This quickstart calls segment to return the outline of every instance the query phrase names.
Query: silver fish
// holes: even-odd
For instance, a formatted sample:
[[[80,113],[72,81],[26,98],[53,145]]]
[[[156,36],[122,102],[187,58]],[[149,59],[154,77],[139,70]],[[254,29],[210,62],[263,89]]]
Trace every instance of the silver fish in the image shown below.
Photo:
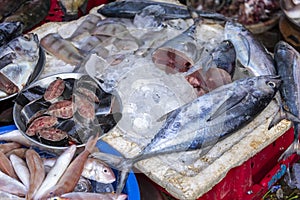
[[[237,60],[251,73],[255,76],[266,75],[275,75],[276,71],[274,66],[274,62],[271,55],[267,51],[263,45],[257,40],[254,37],[252,33],[241,24],[236,22],[227,21],[225,25],[225,39],[230,41],[233,45],[235,49],[236,53]]]
[[[89,179],[85,178],[81,176],[77,184],[74,189],[74,192],[91,192],[92,190],[92,185]]]
[[[98,193],[80,192],[73,192],[69,193],[62,194],[61,197],[66,198],[70,200],[87,200],[85,199],[94,200],[100,200],[98,199],[107,200],[123,200],[127,199],[127,195],[125,194],[106,193]]]
[[[14,154],[11,154],[9,157],[9,158],[16,173],[19,178],[26,188],[29,189],[30,181],[30,177],[29,170],[25,161],[21,158]]]
[[[26,192],[27,194],[27,190],[26,188],[22,183],[17,180],[12,178],[4,173],[0,171],[0,190],[4,192],[8,192],[8,193],[20,196],[25,196]]]
[[[276,63],[276,66],[278,73],[281,77],[283,81],[282,85],[279,89],[282,97],[286,105],[291,113],[298,117],[300,116],[300,87],[299,83],[300,79],[300,56],[299,52],[290,45],[283,41],[281,41],[276,44],[274,54],[274,59]],[[294,141],[286,151],[281,155],[280,159],[285,159],[289,156],[294,153],[300,153],[299,138],[298,139],[299,132],[299,128],[298,121],[292,120],[294,127]]]
[[[222,140],[250,122],[260,113],[264,110],[267,105],[271,102],[280,85],[281,81],[278,76],[260,76],[242,79],[229,84],[221,86],[214,90],[175,110],[169,114],[165,122],[149,144],[136,156],[130,159],[115,159],[110,155],[99,152],[92,154],[117,168],[122,170],[119,183],[117,187],[117,192],[122,191],[127,175],[127,173],[134,163],[147,158],[168,153],[181,152],[197,149],[203,149],[213,145],[220,140]]]
[[[26,84],[34,70],[38,62],[39,58],[39,41],[37,35],[32,33],[28,33],[11,40],[8,44],[1,47],[0,60],[0,72],[4,75],[21,90]]]

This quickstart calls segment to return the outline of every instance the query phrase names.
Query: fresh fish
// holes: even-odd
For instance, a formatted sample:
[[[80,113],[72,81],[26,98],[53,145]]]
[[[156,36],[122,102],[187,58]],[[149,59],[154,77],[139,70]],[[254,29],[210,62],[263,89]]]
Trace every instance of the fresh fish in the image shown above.
[[[165,12],[161,17],[164,20],[166,20],[182,18],[184,19],[191,18],[191,16],[186,6],[177,5],[175,4],[162,2],[152,1],[144,1],[128,0],[125,0],[121,1],[111,2],[99,8],[97,12],[107,17],[131,18],[134,18],[135,15],[139,13],[145,8],[152,5],[158,5],[162,7],[163,8]],[[227,19],[224,15],[208,11],[200,10],[196,10],[197,14],[202,17],[205,18],[224,21]]]
[[[116,179],[114,173],[110,167],[105,163],[102,161],[98,159],[92,158],[88,158],[86,162],[85,163],[84,168],[82,174],[82,176],[88,179],[103,183],[111,183],[115,181]]]
[[[91,181],[88,179],[81,176],[77,184],[74,189],[74,192],[91,192],[93,188],[92,187]]]
[[[7,142],[9,143],[0,144],[0,151],[4,153],[6,153],[14,149],[20,148],[21,146],[22,145],[16,142]]]
[[[23,31],[26,32],[33,28],[33,27],[37,25],[47,16],[50,9],[50,6],[51,0],[28,0],[20,6],[14,13],[4,19],[4,22],[21,22],[24,26]]]
[[[45,175],[45,172],[43,162],[40,156],[35,150],[29,149],[26,152],[26,161],[30,174],[30,182],[28,191],[26,195],[26,199],[32,199],[32,198],[35,194],[42,183],[44,179]]]
[[[7,175],[1,171],[0,172],[0,191],[6,192],[11,194],[23,197],[26,195],[27,191],[26,187],[20,182],[17,180]]]
[[[18,148],[14,149],[10,151],[5,154],[7,157],[11,157],[9,156],[13,154],[23,159],[25,159],[25,154],[27,150],[27,148]]]
[[[0,140],[2,141],[11,142],[15,142],[19,144],[21,144],[28,147],[32,144],[28,139],[24,137],[22,133],[18,130],[14,130],[9,132],[8,132],[4,134],[1,134],[0,136]]]
[[[69,40],[74,40],[74,38],[78,37],[78,36],[83,34],[87,32],[89,33],[90,32],[96,27],[98,22],[103,19],[101,17],[93,14],[88,14],[84,20],[72,34],[68,39]]]
[[[72,65],[77,66],[83,61],[84,57],[83,52],[82,52],[78,49],[69,41],[63,38],[57,33],[49,33],[49,34],[43,37],[40,42],[42,47],[48,52],[50,53],[59,59],[63,61],[68,64]]]
[[[232,83],[222,86],[206,94],[201,96],[189,103],[180,107],[169,114],[165,122],[153,138],[150,143],[146,145],[138,155],[130,159],[114,159],[109,155],[97,152],[92,155],[99,155],[98,158],[115,167],[122,170],[119,184],[117,188],[117,193],[123,190],[127,174],[134,163],[147,158],[168,153],[180,152],[197,149],[203,149],[213,145],[218,141],[223,139],[230,135],[253,120],[258,114],[262,112],[265,108],[272,100],[280,85],[281,81],[278,76],[259,76],[236,80]]]
[[[32,33],[28,33],[18,37],[12,40],[7,44],[1,47],[0,58],[0,72],[4,75],[13,83],[17,86],[19,90],[23,89],[33,72],[38,62],[39,58],[39,41],[37,35]]]
[[[127,195],[126,194],[122,194],[106,193],[98,193],[80,192],[72,192],[70,193],[66,193],[62,195],[61,196],[61,197],[66,198],[70,200],[84,200],[88,199],[91,200],[100,200],[98,199],[105,200],[123,200],[127,199]]]
[[[39,140],[41,143],[53,146],[68,146],[69,144],[68,136],[69,136],[67,132],[62,130],[55,127],[47,127],[49,128],[44,128],[37,130],[36,135],[37,135]]]
[[[11,199],[18,200],[25,200],[25,198],[17,196],[17,195],[12,194],[8,192],[6,192],[0,191],[0,199],[4,199],[11,200]]]
[[[17,37],[21,35],[23,30],[23,26],[21,22],[4,22],[0,23],[0,46],[1,46],[8,43],[10,41],[16,37]],[[13,2],[12,0],[11,2]]]
[[[76,145],[72,145],[62,153],[56,160],[54,165],[48,173],[41,185],[34,196],[33,199],[40,199],[47,191],[48,190],[56,184],[67,168],[71,161],[75,153],[76,149]]]
[[[98,139],[99,135],[99,132],[95,135],[90,137],[86,145],[84,150],[74,159],[65,171],[59,180],[57,184],[48,190],[43,197],[43,198],[47,198],[60,195],[73,191],[81,175],[84,165],[85,162],[90,154],[92,153]]]
[[[235,48],[237,59],[251,74],[255,76],[268,75],[273,75],[277,74],[272,56],[266,50],[263,45],[256,40],[249,30],[248,30],[241,24],[230,21],[225,23],[225,38],[231,42]],[[279,123],[282,119],[295,120],[297,118],[284,109],[282,105],[283,105],[281,97],[278,95],[275,96],[279,109],[278,111],[270,123],[268,129],[272,128],[275,124]],[[300,122],[300,118],[296,121]]]
[[[235,49],[236,53],[236,57],[243,67],[245,67],[251,73],[255,76],[266,75],[275,75],[276,73],[272,56],[270,54],[260,42],[254,38],[253,34],[241,24],[236,22],[227,21],[224,28],[225,34],[225,39],[230,41],[233,45]]]
[[[11,0],[1,0],[0,3],[0,20],[1,20],[17,10],[26,0],[13,1]]]
[[[196,19],[194,24],[181,34],[177,36],[172,39],[167,41],[155,50],[152,54],[152,60],[155,65],[163,69],[167,72],[185,72],[193,66],[199,57],[199,51],[196,38],[196,29],[200,22],[200,19]]]
[[[18,180],[18,177],[16,173],[10,160],[9,159],[4,153],[0,151],[0,161],[1,159],[0,166],[0,171],[1,171],[11,177],[17,180]]]
[[[11,154],[9,157],[9,158],[16,173],[21,182],[23,183],[27,190],[28,188],[29,190],[30,180],[30,175],[29,170],[25,161],[21,158],[14,154]]]
[[[294,49],[291,45],[283,41],[279,41],[275,46],[274,55],[274,59],[276,64],[276,68],[283,81],[282,85],[279,89],[281,95],[287,107],[292,114],[298,117],[300,116],[300,104],[299,106],[300,98],[300,87],[299,83],[300,77],[300,55],[298,51]],[[298,155],[300,151],[298,135],[299,137],[299,126],[297,121],[293,121],[294,129],[294,141],[290,146],[282,155],[280,159],[285,159],[289,156],[294,153],[298,153]]]

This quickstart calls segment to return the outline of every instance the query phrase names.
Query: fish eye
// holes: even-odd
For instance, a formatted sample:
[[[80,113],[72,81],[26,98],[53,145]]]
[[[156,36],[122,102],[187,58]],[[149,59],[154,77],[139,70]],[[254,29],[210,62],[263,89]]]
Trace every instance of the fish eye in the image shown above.
[[[275,88],[276,87],[276,83],[272,82],[273,81],[268,81],[267,84],[269,86],[272,88]]]

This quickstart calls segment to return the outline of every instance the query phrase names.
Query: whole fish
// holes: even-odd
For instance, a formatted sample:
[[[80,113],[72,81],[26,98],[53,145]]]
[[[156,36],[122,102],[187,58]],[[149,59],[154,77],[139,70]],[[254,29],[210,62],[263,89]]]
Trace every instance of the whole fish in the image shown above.
[[[0,20],[1,20],[17,10],[26,0],[13,1],[11,0],[1,0],[0,3]]]
[[[283,41],[279,41],[275,46],[274,55],[274,59],[276,64],[276,68],[283,81],[283,82],[279,89],[281,95],[287,107],[291,113],[298,117],[300,116],[300,87],[299,83],[300,77],[300,55],[298,51],[294,49],[291,45]],[[286,151],[281,155],[280,159],[284,158],[284,159],[294,153],[300,153],[299,140],[298,135],[299,137],[299,126],[298,122],[293,121],[294,129],[294,141]]]
[[[11,154],[9,157],[9,158],[16,173],[20,180],[24,185],[27,189],[29,189],[30,181],[30,177],[29,170],[25,161],[21,158],[14,154]]]
[[[105,200],[123,200],[127,199],[127,195],[125,194],[106,193],[98,193],[80,192],[70,192],[72,193],[68,193],[61,195],[62,198],[66,198],[69,200],[87,200],[85,199],[92,200],[100,200],[98,199]]]
[[[37,35],[32,33],[29,33],[15,38],[5,45],[1,47],[0,58],[0,72],[14,84],[20,91],[25,86],[33,72],[38,62],[39,58],[39,41]],[[0,90],[6,91],[6,88],[0,88]]]
[[[23,145],[28,147],[33,143],[31,142],[26,138],[23,135],[19,130],[14,130],[9,132],[8,132],[4,134],[1,134],[0,137],[0,141],[13,142],[15,142]]]
[[[167,72],[185,72],[193,66],[198,59],[199,55],[199,51],[196,38],[196,29],[200,22],[200,19],[196,19],[194,24],[181,34],[177,36],[172,39],[167,41],[155,50],[152,54],[152,60],[154,64],[163,69]]]
[[[11,162],[7,156],[2,152],[0,150],[0,161],[1,159],[0,165],[0,169],[2,172],[15,179],[18,180],[18,177],[15,171]]]
[[[225,39],[229,40],[233,45],[235,49],[236,53],[237,60],[254,76],[268,75],[273,75],[277,74],[272,56],[268,53],[266,49],[259,41],[255,39],[252,33],[241,24],[236,22],[228,21],[225,25]],[[300,121],[300,119],[298,119],[290,113],[282,106],[283,104],[281,97],[278,95],[276,95],[276,99],[279,109],[278,111],[270,123],[268,129],[272,128],[275,124],[279,123],[283,119],[287,119],[293,121]]]
[[[9,143],[0,144],[0,151],[4,153],[6,153],[14,149],[20,148],[21,146],[22,145],[16,142],[7,142]]]
[[[50,9],[50,6],[51,0],[28,0],[20,6],[14,13],[4,19],[4,22],[21,22],[25,26],[24,27],[23,31],[26,32],[33,28],[33,27],[37,25],[47,16]]]
[[[250,122],[260,113],[264,110],[267,105],[271,102],[280,85],[281,81],[278,76],[257,76],[238,80],[232,83],[220,87],[180,107],[169,114],[166,120],[160,129],[153,138],[150,143],[146,145],[138,155],[129,159],[113,159],[111,155],[105,157],[105,154],[97,152],[92,154],[98,158],[101,159],[115,167],[122,170],[120,178],[120,182],[117,188],[117,192],[122,191],[126,179],[127,173],[134,163],[147,158],[168,153],[180,152],[197,149],[202,149],[211,146],[230,135]]]
[[[1,23],[0,24],[0,46],[1,46],[7,43],[14,38],[18,36],[20,36],[23,31],[23,26],[21,22],[3,22]],[[10,1],[13,2],[15,1]]]
[[[15,179],[7,175],[1,171],[0,172],[0,191],[6,192],[15,195],[22,196],[24,197],[27,192],[27,190],[25,186],[22,183]]]
[[[225,39],[230,41],[233,45],[235,49],[236,53],[236,57],[243,67],[245,67],[251,73],[255,76],[266,75],[275,75],[276,72],[273,59],[269,52],[268,53],[266,49],[259,41],[255,39],[252,33],[241,24],[236,22],[231,21],[227,21],[224,28],[225,34]]]
[[[57,33],[50,33],[42,38],[40,42],[42,47],[48,52],[55,56],[59,59],[64,61],[64,62],[72,65],[77,66],[82,62],[84,57],[80,51],[80,50],[75,47],[70,41],[64,39]]]
[[[42,183],[44,179],[45,175],[45,172],[43,162],[40,156],[36,151],[32,149],[28,149],[26,152],[25,157],[26,155],[26,161],[30,174],[30,182],[28,191],[26,195],[26,199],[32,199],[32,198],[35,194]]]
[[[186,6],[175,4],[163,2],[152,1],[124,0],[123,1],[119,1],[111,2],[99,8],[97,12],[107,17],[131,18],[134,18],[136,14],[140,13],[143,9],[149,6],[157,5],[161,6],[164,10],[165,12],[160,17],[164,20],[176,19],[180,18],[184,19],[191,18],[191,16]],[[200,10],[196,10],[197,14],[202,17],[205,18],[224,21],[227,20],[225,16],[221,14],[208,11]]]
[[[99,135],[98,133],[95,135],[90,137],[86,145],[84,150],[74,159],[65,171],[59,180],[57,184],[48,190],[42,198],[47,198],[55,196],[59,196],[65,193],[67,193],[73,191],[77,183],[80,178],[85,162],[90,154],[92,153],[98,139]]]
[[[40,199],[47,191],[48,190],[56,184],[67,168],[71,161],[75,153],[76,149],[76,145],[72,145],[62,153],[57,159],[54,165],[50,170],[34,196],[33,199]]]

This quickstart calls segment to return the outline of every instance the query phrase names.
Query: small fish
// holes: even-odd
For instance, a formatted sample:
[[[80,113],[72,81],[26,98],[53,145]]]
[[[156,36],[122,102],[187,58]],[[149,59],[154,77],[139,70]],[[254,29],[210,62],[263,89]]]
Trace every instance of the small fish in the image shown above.
[[[273,98],[281,83],[279,76],[259,76],[236,80],[229,84],[221,86],[207,94],[201,96],[191,102],[184,105],[171,112],[162,126],[153,138],[150,143],[146,145],[139,154],[132,158],[128,159],[118,158],[99,152],[93,153],[93,156],[100,159],[122,171],[120,177],[120,181],[117,187],[117,193],[123,189],[129,171],[133,164],[139,161],[151,157],[171,153],[206,148],[225,138],[252,121],[257,115],[263,111]]]
[[[71,161],[75,153],[76,149],[76,145],[72,145],[66,149],[56,160],[54,166],[52,167],[43,181],[41,185],[34,196],[33,199],[40,199],[47,191],[48,190],[56,184],[67,168]]]
[[[15,12],[4,19],[4,22],[21,22],[24,26],[23,31],[26,32],[33,28],[34,26],[39,24],[48,14],[50,7],[51,0],[29,0],[22,4]]]
[[[73,191],[81,175],[85,162],[90,154],[92,153],[95,146],[97,142],[99,136],[98,132],[96,135],[90,137],[86,145],[84,150],[74,159],[65,171],[61,177],[56,185],[49,189],[43,197],[43,198],[47,198],[55,196],[59,196],[66,193]]]
[[[71,42],[67,40],[62,38],[58,33],[50,33],[42,38],[40,42],[42,47],[48,52],[50,53],[59,59],[63,61],[68,64],[72,65],[77,66],[83,61],[84,57],[84,56],[81,51],[74,46]]]
[[[88,158],[85,163],[84,168],[82,174],[82,176],[91,180],[92,180],[103,183],[111,183],[115,181],[116,179],[114,173],[110,167],[105,163],[102,161],[98,159],[92,158]]]
[[[0,150],[0,161],[1,159],[0,165],[0,169],[2,172],[15,179],[18,180],[18,177],[15,171],[11,162],[7,156],[2,152]]]
[[[93,188],[92,187],[91,181],[88,179],[81,176],[77,184],[74,189],[74,192],[91,192]]]
[[[21,146],[22,145],[16,142],[7,142],[9,143],[0,144],[0,151],[4,153],[6,153],[14,149],[20,148]]]
[[[123,200],[127,199],[127,195],[125,194],[119,193],[121,194],[109,193],[98,193],[80,192],[73,192],[69,193],[62,194],[61,197],[66,198],[72,200],[87,200],[85,199],[92,200],[100,200],[98,199],[105,200]]]
[[[294,49],[291,45],[283,41],[279,41],[275,46],[274,55],[274,59],[276,64],[276,68],[283,81],[282,85],[279,89],[285,104],[289,110],[292,114],[298,117],[300,116],[300,109],[299,105],[300,99],[300,87],[299,83],[300,77],[300,55],[298,51]],[[300,148],[299,145],[299,138],[298,140],[299,132],[299,122],[296,120],[292,120],[294,127],[294,141],[285,152],[281,155],[280,159],[285,159],[289,156],[294,153],[299,153]]]
[[[167,72],[185,72],[189,70],[195,63],[199,57],[199,51],[196,38],[196,29],[200,22],[200,19],[196,19],[193,25],[189,27],[186,31],[170,40],[167,41],[155,50],[152,54],[152,60],[155,65],[163,69]]]
[[[0,191],[0,199],[4,199],[11,200],[11,199],[18,200],[25,200],[25,198],[17,196],[17,195],[12,194],[8,192]]]
[[[97,12],[107,17],[131,18],[134,18],[136,14],[140,13],[143,9],[149,6],[153,5],[157,5],[161,6],[164,10],[165,14],[161,15],[162,19],[165,20],[176,19],[180,18],[184,19],[191,18],[191,16],[186,6],[175,4],[163,2],[151,1],[150,0],[144,1],[128,0],[125,0],[121,1],[111,2],[99,8]],[[227,21],[225,16],[221,14],[208,11],[200,10],[196,11],[198,15],[204,18],[223,21]]]
[[[17,180],[7,175],[1,171],[0,172],[0,191],[6,192],[11,194],[23,197],[26,195],[27,191],[26,187],[23,184]]]
[[[25,159],[25,154],[27,150],[27,148],[18,148],[14,149],[10,151],[5,154],[7,157],[11,157],[9,156],[13,154],[23,159]]]
[[[44,179],[45,175],[45,172],[43,162],[40,156],[36,151],[32,149],[28,149],[26,152],[26,161],[30,174],[30,182],[28,191],[26,195],[26,199],[32,199],[32,198],[35,194],[42,183]]]
[[[25,161],[21,158],[14,154],[11,154],[9,157],[9,158],[16,173],[19,178],[26,188],[27,189],[29,189],[30,181],[30,175],[29,170]]]
[[[31,142],[26,138],[23,135],[19,130],[14,130],[9,132],[8,132],[4,134],[1,134],[0,136],[0,140],[2,141],[11,142],[15,142],[23,145],[28,147],[33,143]]]

